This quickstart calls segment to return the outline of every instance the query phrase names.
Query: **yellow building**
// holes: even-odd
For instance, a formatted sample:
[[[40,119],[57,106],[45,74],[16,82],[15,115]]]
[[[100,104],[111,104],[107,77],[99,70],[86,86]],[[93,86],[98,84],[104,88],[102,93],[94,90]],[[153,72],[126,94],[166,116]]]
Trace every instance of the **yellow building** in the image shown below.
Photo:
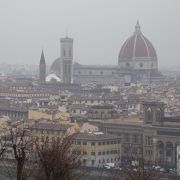
[[[50,119],[48,120],[57,119],[68,120],[69,118],[69,114],[65,112],[59,112],[53,113],[45,112],[34,110],[29,110],[28,115],[28,119],[36,120],[41,119]]]
[[[36,143],[40,144],[46,142],[55,142],[59,140],[65,136],[68,135],[73,134],[76,130],[77,126],[76,125],[62,124],[55,123],[49,122],[37,122],[31,127],[32,139],[36,141]]]
[[[105,134],[101,132],[97,132],[89,133],[85,132],[87,133],[78,133],[74,135],[72,142],[72,147],[76,150],[81,151],[82,156],[81,159],[81,163],[83,166],[94,167],[102,167],[107,163],[113,163],[117,165],[120,163],[121,151],[120,139],[118,136],[114,135]]]

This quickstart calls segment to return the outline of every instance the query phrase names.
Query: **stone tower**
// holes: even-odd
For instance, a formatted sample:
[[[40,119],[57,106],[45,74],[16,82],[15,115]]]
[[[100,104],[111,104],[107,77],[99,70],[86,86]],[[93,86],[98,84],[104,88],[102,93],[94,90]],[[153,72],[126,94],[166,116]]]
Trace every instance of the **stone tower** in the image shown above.
[[[60,39],[61,45],[61,74],[62,82],[66,84],[70,84],[72,81],[72,71],[73,55],[73,40],[72,38],[64,37],[66,38],[62,38]]]
[[[46,80],[46,65],[44,55],[43,49],[42,51],[40,60],[39,69],[39,80],[41,84],[45,84]]]
[[[165,104],[161,102],[145,102],[143,103],[144,117],[144,123],[146,124],[159,125],[163,123],[164,114]]]

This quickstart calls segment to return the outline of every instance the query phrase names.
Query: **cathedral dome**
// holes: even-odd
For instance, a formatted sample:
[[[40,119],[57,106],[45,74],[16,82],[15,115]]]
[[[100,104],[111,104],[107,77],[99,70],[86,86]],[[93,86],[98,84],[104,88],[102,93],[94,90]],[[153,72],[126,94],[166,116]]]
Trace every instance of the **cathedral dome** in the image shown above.
[[[61,67],[61,58],[59,57],[60,58],[56,58],[53,62],[50,68],[50,73],[55,73],[59,78],[61,75],[61,70],[60,65]]]
[[[148,59],[152,59],[157,60],[157,55],[155,50],[152,44],[142,33],[140,29],[140,26],[138,22],[137,23],[135,27],[135,31],[133,35],[134,36],[132,36],[126,40],[121,48],[118,59],[119,64],[121,61],[128,60],[133,60],[138,58],[142,59],[143,58]]]

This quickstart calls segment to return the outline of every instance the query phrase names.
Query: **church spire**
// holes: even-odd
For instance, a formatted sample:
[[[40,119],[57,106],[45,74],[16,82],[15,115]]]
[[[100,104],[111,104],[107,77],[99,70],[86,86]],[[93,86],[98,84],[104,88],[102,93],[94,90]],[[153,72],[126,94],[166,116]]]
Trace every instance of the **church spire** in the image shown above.
[[[46,64],[45,61],[43,49],[42,50],[40,61],[40,64]]]
[[[139,24],[139,23],[138,19],[137,22],[135,26],[135,32],[136,34],[141,32],[141,28]]]
[[[42,51],[40,60],[39,69],[39,79],[41,84],[45,84],[46,80],[46,66],[44,54],[43,49]]]

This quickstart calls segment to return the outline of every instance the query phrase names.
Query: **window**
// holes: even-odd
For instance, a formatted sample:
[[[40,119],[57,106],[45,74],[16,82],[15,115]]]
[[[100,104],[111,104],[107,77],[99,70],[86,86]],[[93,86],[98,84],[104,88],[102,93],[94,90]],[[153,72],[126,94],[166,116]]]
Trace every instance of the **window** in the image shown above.
[[[129,142],[129,135],[127,134],[125,134],[125,142]]]
[[[143,67],[143,63],[140,63],[139,66],[142,67]]]
[[[98,145],[101,145],[101,142],[98,142]]]
[[[86,165],[86,159],[83,159],[83,164]]]
[[[146,145],[148,146],[152,146],[152,137],[148,136],[147,135],[145,139],[146,141]]]
[[[87,155],[87,152],[85,151],[83,151],[83,155]]]
[[[84,140],[83,145],[87,145],[87,141],[86,143]]]
[[[93,166],[95,163],[95,161],[94,160],[91,161],[92,163]]]
[[[150,122],[151,122],[152,117],[151,119],[152,116],[152,113],[150,108],[148,108],[147,113],[147,121]]]
[[[101,152],[98,152],[98,155],[101,155]]]
[[[146,150],[146,154],[147,156],[151,156],[152,154],[152,150]]]
[[[81,142],[79,141],[76,143],[79,145],[81,145]]]
[[[133,143],[137,143],[137,135],[133,135]]]
[[[161,120],[161,111],[162,110],[158,109],[156,111],[156,120],[159,121]]]
[[[66,56],[66,52],[64,48],[63,51],[63,56]]]
[[[169,150],[169,148],[166,152],[166,156],[169,157],[173,156],[172,155],[172,150]]]
[[[91,146],[95,146],[95,142],[91,142]]]
[[[126,67],[129,67],[130,66],[129,63],[126,63]]]
[[[117,154],[117,150],[114,150],[114,154]]]
[[[91,152],[91,155],[95,155],[95,152]]]
[[[81,74],[81,71],[79,71],[78,74]]]
[[[103,72],[101,70],[100,74],[103,75]]]
[[[89,71],[89,75],[92,75],[92,73],[93,72]]]

